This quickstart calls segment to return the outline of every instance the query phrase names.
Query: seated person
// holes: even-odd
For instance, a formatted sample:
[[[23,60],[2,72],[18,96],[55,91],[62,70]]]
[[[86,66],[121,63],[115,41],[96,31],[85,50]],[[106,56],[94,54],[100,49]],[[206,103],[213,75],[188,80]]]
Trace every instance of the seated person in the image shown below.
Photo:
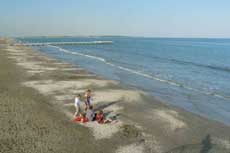
[[[104,119],[103,112],[104,111],[100,110],[96,113],[95,119],[99,124],[103,124],[104,123]]]
[[[88,108],[86,112],[86,117],[89,121],[93,121],[94,117],[93,106],[91,106],[93,105],[89,106],[89,110]]]

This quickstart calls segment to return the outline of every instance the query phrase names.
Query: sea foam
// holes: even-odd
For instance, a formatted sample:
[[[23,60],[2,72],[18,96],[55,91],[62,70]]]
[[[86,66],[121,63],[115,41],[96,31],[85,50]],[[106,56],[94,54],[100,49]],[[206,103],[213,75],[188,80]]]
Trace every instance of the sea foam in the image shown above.
[[[158,81],[169,84],[175,86],[183,88],[196,92],[207,95],[210,95],[219,98],[227,100],[230,100],[230,98],[219,94],[210,92],[204,91],[187,86],[183,84],[179,83],[173,81],[160,78],[146,73],[144,73],[141,71],[139,71],[128,68],[113,64],[114,63],[109,62],[105,59],[101,57],[91,55],[80,53],[76,51],[70,51],[66,49],[64,49],[60,47],[52,45],[46,45],[53,48],[55,48],[59,51],[69,54],[80,56],[84,56],[84,57],[93,59],[104,63],[111,66],[127,72],[134,74],[150,79]]]

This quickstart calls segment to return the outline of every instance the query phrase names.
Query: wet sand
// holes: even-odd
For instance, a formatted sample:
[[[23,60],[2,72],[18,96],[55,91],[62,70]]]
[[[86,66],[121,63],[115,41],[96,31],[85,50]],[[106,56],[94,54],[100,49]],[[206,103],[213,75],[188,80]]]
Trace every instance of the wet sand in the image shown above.
[[[137,153],[146,152],[152,153],[179,152],[183,153],[212,152],[228,153],[230,149],[230,127],[219,122],[210,120],[166,104],[142,91],[132,88],[125,87],[117,81],[103,79],[102,77],[92,74],[81,68],[47,56],[30,48],[23,46],[13,46],[1,39],[0,58],[1,74],[0,78],[1,102],[1,113],[3,117],[1,120],[1,137],[0,148],[3,148],[3,152],[35,152],[83,152],[92,153],[96,152]],[[83,124],[71,123],[74,111],[73,101],[75,94],[83,94],[89,87],[93,92],[93,98],[92,103],[96,109],[103,109],[107,117],[112,116],[116,116],[118,122],[101,125],[95,122]]]

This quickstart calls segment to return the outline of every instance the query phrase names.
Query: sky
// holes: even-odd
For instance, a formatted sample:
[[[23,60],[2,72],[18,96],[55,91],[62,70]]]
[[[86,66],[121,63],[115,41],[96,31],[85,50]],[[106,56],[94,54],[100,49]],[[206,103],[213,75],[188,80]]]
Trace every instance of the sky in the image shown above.
[[[230,0],[0,0],[0,36],[58,36],[62,35],[69,36],[117,35],[126,36],[162,37],[189,37],[222,38],[230,38]]]

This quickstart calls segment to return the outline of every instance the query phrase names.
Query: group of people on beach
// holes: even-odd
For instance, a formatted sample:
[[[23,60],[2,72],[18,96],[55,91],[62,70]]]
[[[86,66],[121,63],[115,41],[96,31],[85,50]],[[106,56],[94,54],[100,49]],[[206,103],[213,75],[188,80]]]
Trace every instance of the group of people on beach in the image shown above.
[[[86,90],[83,97],[79,94],[75,97],[74,104],[76,110],[74,114],[74,122],[79,122],[84,123],[92,121],[96,121],[100,124],[102,124],[110,121],[108,120],[105,121],[104,118],[103,110],[98,110],[95,112],[94,113],[93,106],[91,103],[91,90],[89,89],[87,90]],[[85,108],[83,110],[81,107],[81,101],[83,98]]]

